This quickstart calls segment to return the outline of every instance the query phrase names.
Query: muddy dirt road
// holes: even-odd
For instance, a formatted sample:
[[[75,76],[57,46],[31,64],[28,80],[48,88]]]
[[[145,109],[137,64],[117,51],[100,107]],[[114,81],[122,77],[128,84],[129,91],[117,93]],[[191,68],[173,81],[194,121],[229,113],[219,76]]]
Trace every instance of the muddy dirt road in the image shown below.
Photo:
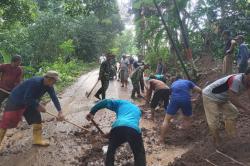
[[[51,144],[48,148],[32,146],[32,128],[25,123],[27,122],[22,122],[17,129],[8,130],[7,134],[3,142],[0,154],[0,166],[69,166],[73,165],[88,166],[102,166],[104,162],[105,154],[103,154],[102,147],[107,144],[107,140],[103,139],[97,131],[85,118],[86,115],[96,99],[91,96],[88,100],[85,96],[85,91],[91,89],[98,77],[98,70],[95,70],[82,76],[70,87],[65,90],[60,96],[60,100],[66,119],[89,129],[91,133],[85,132],[78,128],[65,122],[57,122],[54,118],[47,114],[43,114],[44,124],[44,137],[49,139]],[[156,113],[156,120],[153,122],[147,118],[148,114],[144,112],[141,124],[148,166],[207,166],[212,165],[203,159],[208,159],[217,165],[230,166],[236,164],[230,160],[223,160],[218,155],[210,141],[208,130],[201,101],[198,101],[194,108],[194,115],[191,129],[187,130],[178,129],[173,123],[167,137],[165,145],[159,145],[157,141],[159,137],[159,130],[164,114],[163,110]],[[249,136],[250,114],[240,112],[239,121],[237,127],[239,131],[239,139],[221,147],[220,150],[237,160],[243,162],[245,166],[250,165],[250,141]],[[129,99],[131,88],[131,84],[126,88],[120,88],[120,82],[116,81],[111,81],[107,94],[107,98],[112,98]],[[95,117],[96,121],[105,132],[109,131],[115,114],[107,110],[100,110]],[[132,165],[133,159],[131,150],[127,145],[123,145],[116,153],[116,161],[115,165]],[[56,114],[54,106],[50,102],[47,106],[48,111]],[[246,100],[246,96],[242,96],[241,100],[250,106],[249,102]],[[144,104],[144,101],[138,100],[134,102],[139,105]],[[213,78],[205,77],[203,83]],[[101,86],[98,86],[93,93]],[[143,111],[147,111],[146,107]]]
[[[98,133],[93,132],[89,139],[86,134],[76,127],[64,122],[58,122],[49,115],[43,113],[44,125],[44,137],[49,139],[51,144],[50,146],[45,148],[41,147],[32,146],[32,128],[25,123],[27,122],[22,122],[17,129],[8,130],[7,135],[3,141],[2,148],[0,155],[0,165],[13,166],[42,166],[49,165],[53,166],[68,165],[100,165],[104,158],[104,156],[101,151],[102,145],[94,147],[93,142],[103,142],[107,145],[106,141],[101,138]],[[90,89],[98,78],[98,70],[95,70],[82,76],[70,87],[66,89],[64,93],[60,95],[60,101],[65,115],[67,119],[81,126],[89,127],[90,130],[95,130],[95,128],[91,126],[89,122],[85,120],[85,116],[96,99],[91,97],[88,100],[85,96],[85,91]],[[155,125],[152,121],[143,119],[141,125],[143,128],[144,140],[147,153],[147,159],[148,165],[167,165],[168,162],[173,161],[175,157],[179,156],[188,150],[190,145],[182,145],[180,146],[170,145],[166,147],[155,145],[155,138],[152,143],[152,138],[158,136],[159,123]],[[125,99],[129,99],[131,89],[131,85],[127,88],[121,88],[119,82],[115,81],[111,81],[107,94],[107,97]],[[97,113],[95,119],[104,131],[109,131],[111,123],[114,118],[114,114],[106,109]],[[56,114],[55,108],[50,102],[47,106],[48,111]],[[99,153],[91,153],[94,148],[100,149],[100,153],[98,157],[99,163],[97,162],[95,156]],[[143,104],[141,101],[136,101],[139,105]],[[83,157],[87,158],[83,162]],[[121,153],[121,158],[123,157]]]

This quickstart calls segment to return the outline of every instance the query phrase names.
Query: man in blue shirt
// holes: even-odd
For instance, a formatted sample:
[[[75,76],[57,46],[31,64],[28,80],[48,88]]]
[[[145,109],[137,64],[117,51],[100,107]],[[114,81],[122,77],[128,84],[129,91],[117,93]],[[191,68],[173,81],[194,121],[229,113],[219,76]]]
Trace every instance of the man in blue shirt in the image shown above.
[[[40,98],[47,92],[48,92],[58,112],[58,119],[63,120],[64,118],[62,113],[60,104],[54,90],[53,85],[59,80],[58,73],[54,71],[49,71],[42,77],[34,77],[25,81],[13,89],[7,101],[2,119],[0,123],[0,145],[8,128],[16,128],[23,114],[26,120],[29,125],[33,124],[33,144],[43,146],[48,146],[50,143],[42,138],[42,121],[40,112],[46,112],[45,107],[39,103]]]
[[[122,100],[106,99],[99,102],[93,107],[91,109],[90,113],[86,116],[87,120],[90,120],[94,118],[95,113],[101,109],[106,108],[116,113],[116,121],[112,124],[112,128],[109,134],[108,133],[109,139],[109,143],[105,164],[107,166],[114,166],[114,156],[117,148],[122,144],[126,142],[128,142],[133,152],[134,158],[134,165],[137,166],[146,166],[145,152],[140,128],[139,127],[139,123],[141,116],[141,112],[139,108],[135,105],[127,100]]]
[[[236,41],[239,45],[239,50],[237,56],[237,65],[239,72],[239,73],[243,73],[247,70],[248,64],[249,53],[248,50],[247,46],[244,42],[244,36],[242,35],[238,35],[235,39]]]
[[[190,90],[194,89],[193,90],[199,93],[202,93],[202,90],[191,81],[182,79],[179,76],[178,78],[177,76],[176,81],[173,82],[171,86],[171,93],[170,102],[167,108],[166,109],[166,113],[163,124],[162,125],[160,138],[160,142],[163,143],[164,143],[164,139],[167,131],[168,130],[170,121],[177,112],[180,108],[181,109],[184,116],[184,120],[183,121],[184,125],[189,126],[190,124],[190,118],[192,114],[192,110],[191,99]]]

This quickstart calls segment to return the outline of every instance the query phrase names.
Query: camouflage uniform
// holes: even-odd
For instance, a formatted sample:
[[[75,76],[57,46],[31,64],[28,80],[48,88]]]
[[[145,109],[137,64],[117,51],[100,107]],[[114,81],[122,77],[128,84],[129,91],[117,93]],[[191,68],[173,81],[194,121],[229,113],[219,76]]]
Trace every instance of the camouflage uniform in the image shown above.
[[[107,61],[105,61],[101,64],[99,73],[99,77],[101,81],[102,86],[97,92],[95,96],[100,96],[98,95],[102,94],[102,99],[105,99],[106,95],[106,90],[108,89],[109,83],[109,76],[111,68],[110,62],[106,60]]]
[[[142,67],[137,67],[139,68],[136,68],[134,72],[133,72],[131,76],[131,81],[133,86],[132,95],[131,93],[131,98],[134,98],[135,96],[135,91],[139,97],[140,95],[140,81],[142,76],[143,78],[143,71]]]

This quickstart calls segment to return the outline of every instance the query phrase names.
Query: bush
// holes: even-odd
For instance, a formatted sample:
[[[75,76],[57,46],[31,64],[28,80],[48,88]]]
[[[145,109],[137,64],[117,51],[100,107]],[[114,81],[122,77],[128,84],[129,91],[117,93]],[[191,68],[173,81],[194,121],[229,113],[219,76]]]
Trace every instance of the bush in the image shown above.
[[[33,68],[29,66],[25,66],[24,69],[24,73],[25,79],[27,79],[33,76],[43,76],[47,71],[52,70],[59,72],[59,74],[61,81],[60,81],[56,84],[56,88],[58,92],[61,92],[64,88],[68,86],[73,82],[82,74],[96,67],[98,65],[95,63],[85,63],[82,61],[72,60],[66,64],[61,57],[58,60],[53,63],[47,63],[45,62],[40,65],[44,67],[41,67],[38,71]]]

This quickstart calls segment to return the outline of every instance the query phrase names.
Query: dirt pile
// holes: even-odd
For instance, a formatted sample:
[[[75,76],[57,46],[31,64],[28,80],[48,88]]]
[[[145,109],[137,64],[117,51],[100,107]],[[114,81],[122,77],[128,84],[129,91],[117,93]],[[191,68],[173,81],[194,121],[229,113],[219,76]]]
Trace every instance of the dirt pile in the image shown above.
[[[236,166],[243,165],[247,166],[250,165],[250,135],[249,131],[250,123],[250,113],[240,112],[238,119],[237,128],[238,134],[236,138],[230,141],[226,139],[226,134],[222,125],[220,133],[223,139],[223,143],[218,147],[216,149],[211,140],[212,140],[209,134],[208,129],[205,118],[202,102],[202,99],[196,102],[194,109],[194,117],[192,127],[187,134],[183,139],[184,142],[191,141],[195,141],[195,145],[188,151],[180,157],[175,159],[175,161],[167,165],[170,166],[208,166],[212,165],[217,166]],[[204,58],[199,63],[200,67],[200,71],[199,80],[197,84],[203,88],[209,83],[221,77],[220,66],[212,64],[210,59]],[[248,98],[246,94],[240,97],[240,101],[247,105],[250,107],[249,103],[246,99]],[[174,140],[169,140],[168,143],[174,143],[179,137],[177,133],[173,139]],[[187,135],[191,135],[191,138],[199,138],[196,140],[191,140],[187,138]],[[211,65],[208,69],[205,67]]]
[[[84,138],[83,141],[84,144],[88,144],[91,145],[89,149],[85,149],[82,156],[79,156],[75,158],[78,162],[75,161],[71,164],[75,165],[90,166],[100,166],[104,165],[104,161],[106,156],[108,141],[108,140],[102,137],[101,134],[91,127],[91,131],[93,132],[89,133],[85,131],[76,131],[74,134],[75,137]],[[120,147],[117,150],[115,157],[115,165],[132,166],[133,164],[133,157],[132,152],[128,144],[125,144]],[[90,128],[90,126],[83,126],[86,128]]]

